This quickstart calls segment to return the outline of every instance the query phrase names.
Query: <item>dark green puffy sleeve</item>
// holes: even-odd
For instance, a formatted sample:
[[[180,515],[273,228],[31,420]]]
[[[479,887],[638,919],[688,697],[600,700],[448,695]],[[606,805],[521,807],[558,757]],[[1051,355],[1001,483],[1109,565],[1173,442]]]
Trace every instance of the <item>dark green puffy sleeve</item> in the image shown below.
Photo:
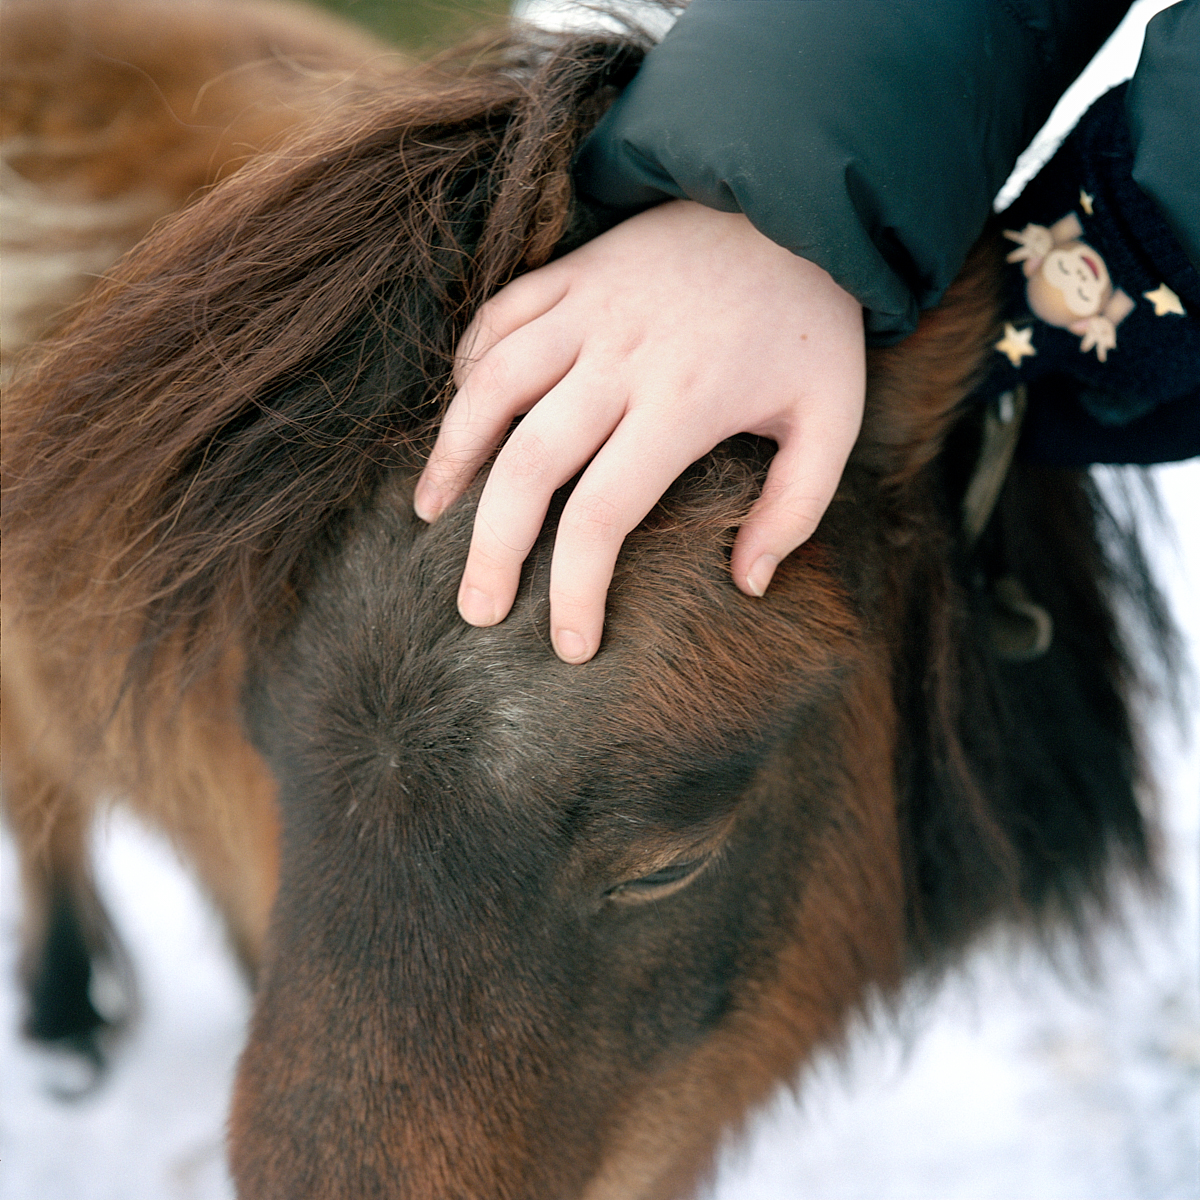
[[[618,210],[635,211],[671,197],[690,198],[717,209],[744,212],[765,235],[824,268],[864,304],[869,341],[886,344],[912,331],[920,309],[936,304],[982,229],[994,196],[1059,96],[1092,57],[1127,8],[1127,0],[903,0],[693,0],[583,147],[576,166],[581,194]]]
[[[1154,200],[1192,263],[1200,270],[1200,0],[1183,0],[1153,17],[1147,27],[1142,55],[1127,94],[1127,117],[1136,155],[1131,177]]]

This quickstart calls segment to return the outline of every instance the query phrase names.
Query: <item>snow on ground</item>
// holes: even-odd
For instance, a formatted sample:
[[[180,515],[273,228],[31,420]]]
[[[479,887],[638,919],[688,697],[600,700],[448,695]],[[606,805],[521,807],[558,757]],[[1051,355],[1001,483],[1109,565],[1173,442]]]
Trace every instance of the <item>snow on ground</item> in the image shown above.
[[[1168,898],[1158,905],[1133,897],[1125,932],[1114,929],[1103,939],[1099,980],[1090,984],[1068,966],[1057,971],[1032,951],[984,945],[932,995],[910,994],[903,1015],[856,1029],[843,1063],[822,1060],[809,1073],[800,1102],[785,1093],[722,1160],[711,1200],[1200,1200],[1200,690],[1192,688],[1184,739],[1164,712],[1151,720],[1154,755],[1163,788]],[[222,1152],[224,1111],[249,1006],[214,916],[168,848],[124,817],[114,815],[96,832],[99,884],[133,959],[141,987],[142,1014],[101,1089],[73,1103],[54,1100],[42,1086],[56,1067],[18,1041],[19,999],[13,982],[18,906],[15,857],[7,835],[0,844],[0,1200],[230,1200]],[[1200,461],[1156,471],[1178,538],[1155,540],[1155,558],[1196,662],[1200,659]],[[1142,5],[1105,53],[1107,57],[1051,120],[1060,133],[1103,84],[1132,70],[1142,26],[1162,0]]]

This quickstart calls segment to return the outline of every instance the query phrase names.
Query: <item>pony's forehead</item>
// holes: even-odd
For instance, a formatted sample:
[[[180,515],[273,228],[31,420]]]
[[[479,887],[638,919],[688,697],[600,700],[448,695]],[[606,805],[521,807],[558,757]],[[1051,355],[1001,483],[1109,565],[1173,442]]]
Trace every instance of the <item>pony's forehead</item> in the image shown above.
[[[563,663],[554,655],[549,636],[548,578],[554,531],[552,521],[529,559],[514,610],[502,624],[484,629],[469,627],[457,615],[455,599],[474,516],[470,498],[428,527],[413,517],[406,485],[381,495],[313,586],[291,637],[286,666],[269,685],[291,728],[308,727],[313,753],[330,761],[386,763],[431,789],[455,779],[472,794],[493,794],[500,803],[541,800],[551,808],[580,803],[580,781],[587,781],[582,807],[598,815],[635,809],[645,820],[670,826],[708,819],[750,781],[763,745],[762,730],[781,728],[804,680],[785,677],[776,664],[795,657],[793,648],[770,636],[768,609],[736,592],[726,565],[728,531],[720,521],[677,523],[638,532],[631,548],[637,564],[620,572],[609,604],[610,622],[599,655],[582,667]],[[775,612],[774,625],[791,629]]]

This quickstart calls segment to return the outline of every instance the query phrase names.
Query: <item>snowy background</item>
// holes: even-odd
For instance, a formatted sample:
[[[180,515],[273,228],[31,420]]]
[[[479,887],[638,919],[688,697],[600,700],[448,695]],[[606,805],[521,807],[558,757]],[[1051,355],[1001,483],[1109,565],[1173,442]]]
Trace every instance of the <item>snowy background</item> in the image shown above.
[[[722,1160],[713,1200],[1200,1200],[1200,695],[1192,685],[1184,731],[1163,711],[1151,717],[1154,758],[1162,789],[1169,895],[1156,904],[1131,896],[1125,928],[1105,935],[1098,979],[1089,981],[1067,961],[1053,968],[1031,950],[1005,945],[983,946],[932,995],[912,993],[901,1015],[857,1028],[844,1062],[820,1061],[809,1072],[799,1101],[786,1092]],[[232,1195],[221,1157],[224,1110],[250,1004],[212,914],[169,849],[119,814],[96,830],[99,884],[138,971],[144,1013],[100,1090],[72,1103],[55,1101],[44,1088],[55,1066],[19,1042],[20,1001],[12,981],[19,907],[14,850],[6,836],[0,846],[0,1196],[5,1200],[228,1200]],[[1200,630],[1200,461],[1156,471],[1175,534],[1153,536],[1154,557],[1196,663]],[[1096,93],[1133,70],[1144,22],[1162,3],[1141,3],[1090,74],[1065,98],[1025,169],[1030,170]]]

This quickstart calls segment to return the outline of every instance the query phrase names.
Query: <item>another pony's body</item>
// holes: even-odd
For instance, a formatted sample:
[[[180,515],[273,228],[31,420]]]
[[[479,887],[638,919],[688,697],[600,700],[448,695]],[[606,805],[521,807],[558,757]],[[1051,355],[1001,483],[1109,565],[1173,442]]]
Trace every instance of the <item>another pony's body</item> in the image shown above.
[[[399,56],[355,29],[316,11],[284,3],[211,0],[184,6],[168,0],[62,1],[6,0],[0,77],[3,84],[3,349],[6,386],[38,338],[62,323],[63,313],[157,222],[182,208],[263,150],[315,122],[323,111],[404,66]],[[36,997],[29,1028],[36,1037],[88,1041],[104,1024],[84,998],[57,1003],[64,968],[77,983],[80,967],[41,957],[46,947],[86,942],[95,969],[119,968],[119,951],[91,889],[85,840],[92,805],[103,794],[124,793],[152,823],[169,829],[230,918],[232,938],[245,961],[257,954],[274,888],[272,783],[243,745],[236,717],[239,668],[232,661],[183,702],[186,710],[145,787],[134,784],[126,728],[108,727],[99,710],[113,703],[63,626],[40,636],[32,625],[11,622],[12,602],[5,606],[4,772],[6,813],[23,846],[22,870],[27,898],[25,975]],[[8,394],[4,410],[7,441],[22,414]],[[59,696],[71,696],[72,719],[60,707]],[[6,579],[20,589],[9,559],[5,561]]]
[[[966,400],[994,342],[998,248],[981,247],[944,303],[904,345],[874,355],[864,435],[818,536],[784,564],[764,601],[742,597],[727,578],[729,534],[761,483],[764,448],[736,440],[690,470],[627,545],[614,581],[604,647],[585,668],[558,663],[546,641],[546,578],[554,518],[531,556],[512,615],[493,630],[463,626],[452,603],[469,536],[473,494],[430,528],[411,515],[410,493],[464,321],[499,284],[597,227],[570,195],[569,164],[577,140],[639,60],[636,44],[616,38],[497,46],[415,77],[359,72],[321,128],[250,165],[143,244],[45,352],[21,362],[7,407],[5,799],[24,850],[33,906],[27,953],[34,1035],[95,1043],[99,1015],[52,999],[80,986],[55,950],[102,956],[109,938],[87,889],[78,831],[97,795],[118,790],[183,844],[221,906],[259,989],[231,1123],[234,1173],[243,1196],[664,1197],[685,1194],[705,1168],[715,1140],[876,993],[949,958],[997,918],[1044,925],[1103,904],[1110,867],[1147,868],[1127,693],[1132,679],[1109,606],[1121,574],[1100,542],[1102,514],[1084,476],[1014,467],[981,538],[964,535],[961,512],[982,435]],[[1046,654],[1019,664],[997,649],[999,578],[1019,578],[1057,629]]]

